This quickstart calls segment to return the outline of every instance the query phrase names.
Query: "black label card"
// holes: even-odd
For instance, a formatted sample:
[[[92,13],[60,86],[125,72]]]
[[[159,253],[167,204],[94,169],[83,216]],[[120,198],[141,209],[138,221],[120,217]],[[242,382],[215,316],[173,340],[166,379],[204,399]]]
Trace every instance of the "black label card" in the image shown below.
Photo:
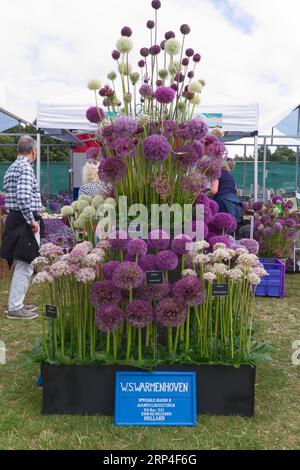
[[[46,317],[48,318],[57,319],[57,307],[55,306],[50,305],[46,305]]]
[[[212,293],[213,296],[227,296],[228,294],[228,284],[213,284]]]
[[[163,271],[155,271],[151,272],[146,272],[146,281],[147,285],[162,285],[164,281],[164,276]]]

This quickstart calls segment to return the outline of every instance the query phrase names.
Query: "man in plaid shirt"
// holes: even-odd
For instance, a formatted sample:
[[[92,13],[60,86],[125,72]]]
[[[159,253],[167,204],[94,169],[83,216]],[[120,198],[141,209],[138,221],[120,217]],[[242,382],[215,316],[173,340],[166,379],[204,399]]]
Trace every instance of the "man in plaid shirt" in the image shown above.
[[[10,288],[7,319],[34,319],[38,317],[35,306],[24,306],[24,301],[30,282],[33,271],[31,261],[37,256],[40,242],[40,227],[38,221],[38,212],[43,209],[40,194],[32,165],[36,159],[37,153],[35,140],[28,136],[22,136],[19,140],[17,149],[18,151],[18,157],[5,174],[3,183],[6,199],[6,208],[9,212],[6,223],[3,240],[2,255],[8,260],[10,264],[13,262],[14,271]]]

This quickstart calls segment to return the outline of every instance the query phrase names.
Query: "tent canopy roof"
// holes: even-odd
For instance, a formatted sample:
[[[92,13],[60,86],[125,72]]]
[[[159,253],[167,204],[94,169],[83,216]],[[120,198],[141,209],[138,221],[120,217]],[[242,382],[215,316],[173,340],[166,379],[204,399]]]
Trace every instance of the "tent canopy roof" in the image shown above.
[[[0,107],[0,132],[4,132],[18,125],[22,124],[26,125],[30,124],[29,122],[23,119],[4,109]]]

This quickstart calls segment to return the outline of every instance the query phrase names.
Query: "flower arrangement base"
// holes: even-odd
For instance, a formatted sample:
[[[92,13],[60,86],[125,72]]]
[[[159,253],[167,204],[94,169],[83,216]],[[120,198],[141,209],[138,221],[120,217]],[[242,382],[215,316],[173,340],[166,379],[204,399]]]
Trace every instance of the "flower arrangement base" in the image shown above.
[[[47,415],[91,415],[114,416],[115,391],[114,386],[116,371],[140,371],[140,369],[128,366],[112,365],[90,365],[68,366],[50,365],[44,363],[41,367],[43,386],[43,399],[42,414]],[[245,366],[237,367],[221,365],[171,365],[157,368],[156,371],[172,371],[176,372],[195,371],[197,375],[197,402],[199,415],[254,417],[254,404],[256,367]]]
[[[258,284],[256,291],[256,295],[262,297],[276,297],[280,298],[284,297],[285,293],[285,263],[281,260],[269,258],[260,258],[260,261],[263,265],[264,269],[268,272],[269,276],[263,277],[259,286]]]

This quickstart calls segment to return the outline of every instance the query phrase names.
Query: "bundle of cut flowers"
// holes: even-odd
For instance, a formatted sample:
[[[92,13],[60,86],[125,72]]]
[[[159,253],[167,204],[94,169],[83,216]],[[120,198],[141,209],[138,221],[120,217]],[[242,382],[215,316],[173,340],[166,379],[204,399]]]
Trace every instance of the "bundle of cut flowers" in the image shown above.
[[[285,202],[282,196],[273,196],[272,200],[266,203],[260,202],[254,203],[252,207],[255,213],[255,224],[254,237],[259,243],[260,249],[259,253],[261,257],[268,258],[288,259],[292,257],[293,245],[295,240],[295,236],[300,224],[300,216],[299,212],[290,212],[294,204],[290,201]]]
[[[147,22],[150,40],[141,47],[140,52],[141,57],[135,72],[130,62],[130,54],[133,48],[132,31],[130,27],[123,27],[112,56],[115,62],[115,69],[106,75],[108,82],[103,86],[99,80],[91,80],[87,87],[95,93],[96,104],[87,110],[87,119],[98,126],[97,137],[99,141],[100,153],[99,176],[100,180],[114,187],[116,200],[119,195],[127,195],[129,205],[136,203],[144,204],[148,207],[156,203],[193,203],[199,193],[205,189],[210,180],[220,177],[222,160],[227,154],[225,145],[214,135],[210,133],[207,124],[199,117],[194,117],[195,108],[201,103],[201,92],[206,83],[197,75],[202,56],[187,45],[190,28],[187,24],[182,24],[178,38],[173,30],[166,32],[163,38],[158,35],[158,11],[161,6],[161,1],[153,1],[152,5],[155,18]],[[121,91],[120,98],[117,90]]]

